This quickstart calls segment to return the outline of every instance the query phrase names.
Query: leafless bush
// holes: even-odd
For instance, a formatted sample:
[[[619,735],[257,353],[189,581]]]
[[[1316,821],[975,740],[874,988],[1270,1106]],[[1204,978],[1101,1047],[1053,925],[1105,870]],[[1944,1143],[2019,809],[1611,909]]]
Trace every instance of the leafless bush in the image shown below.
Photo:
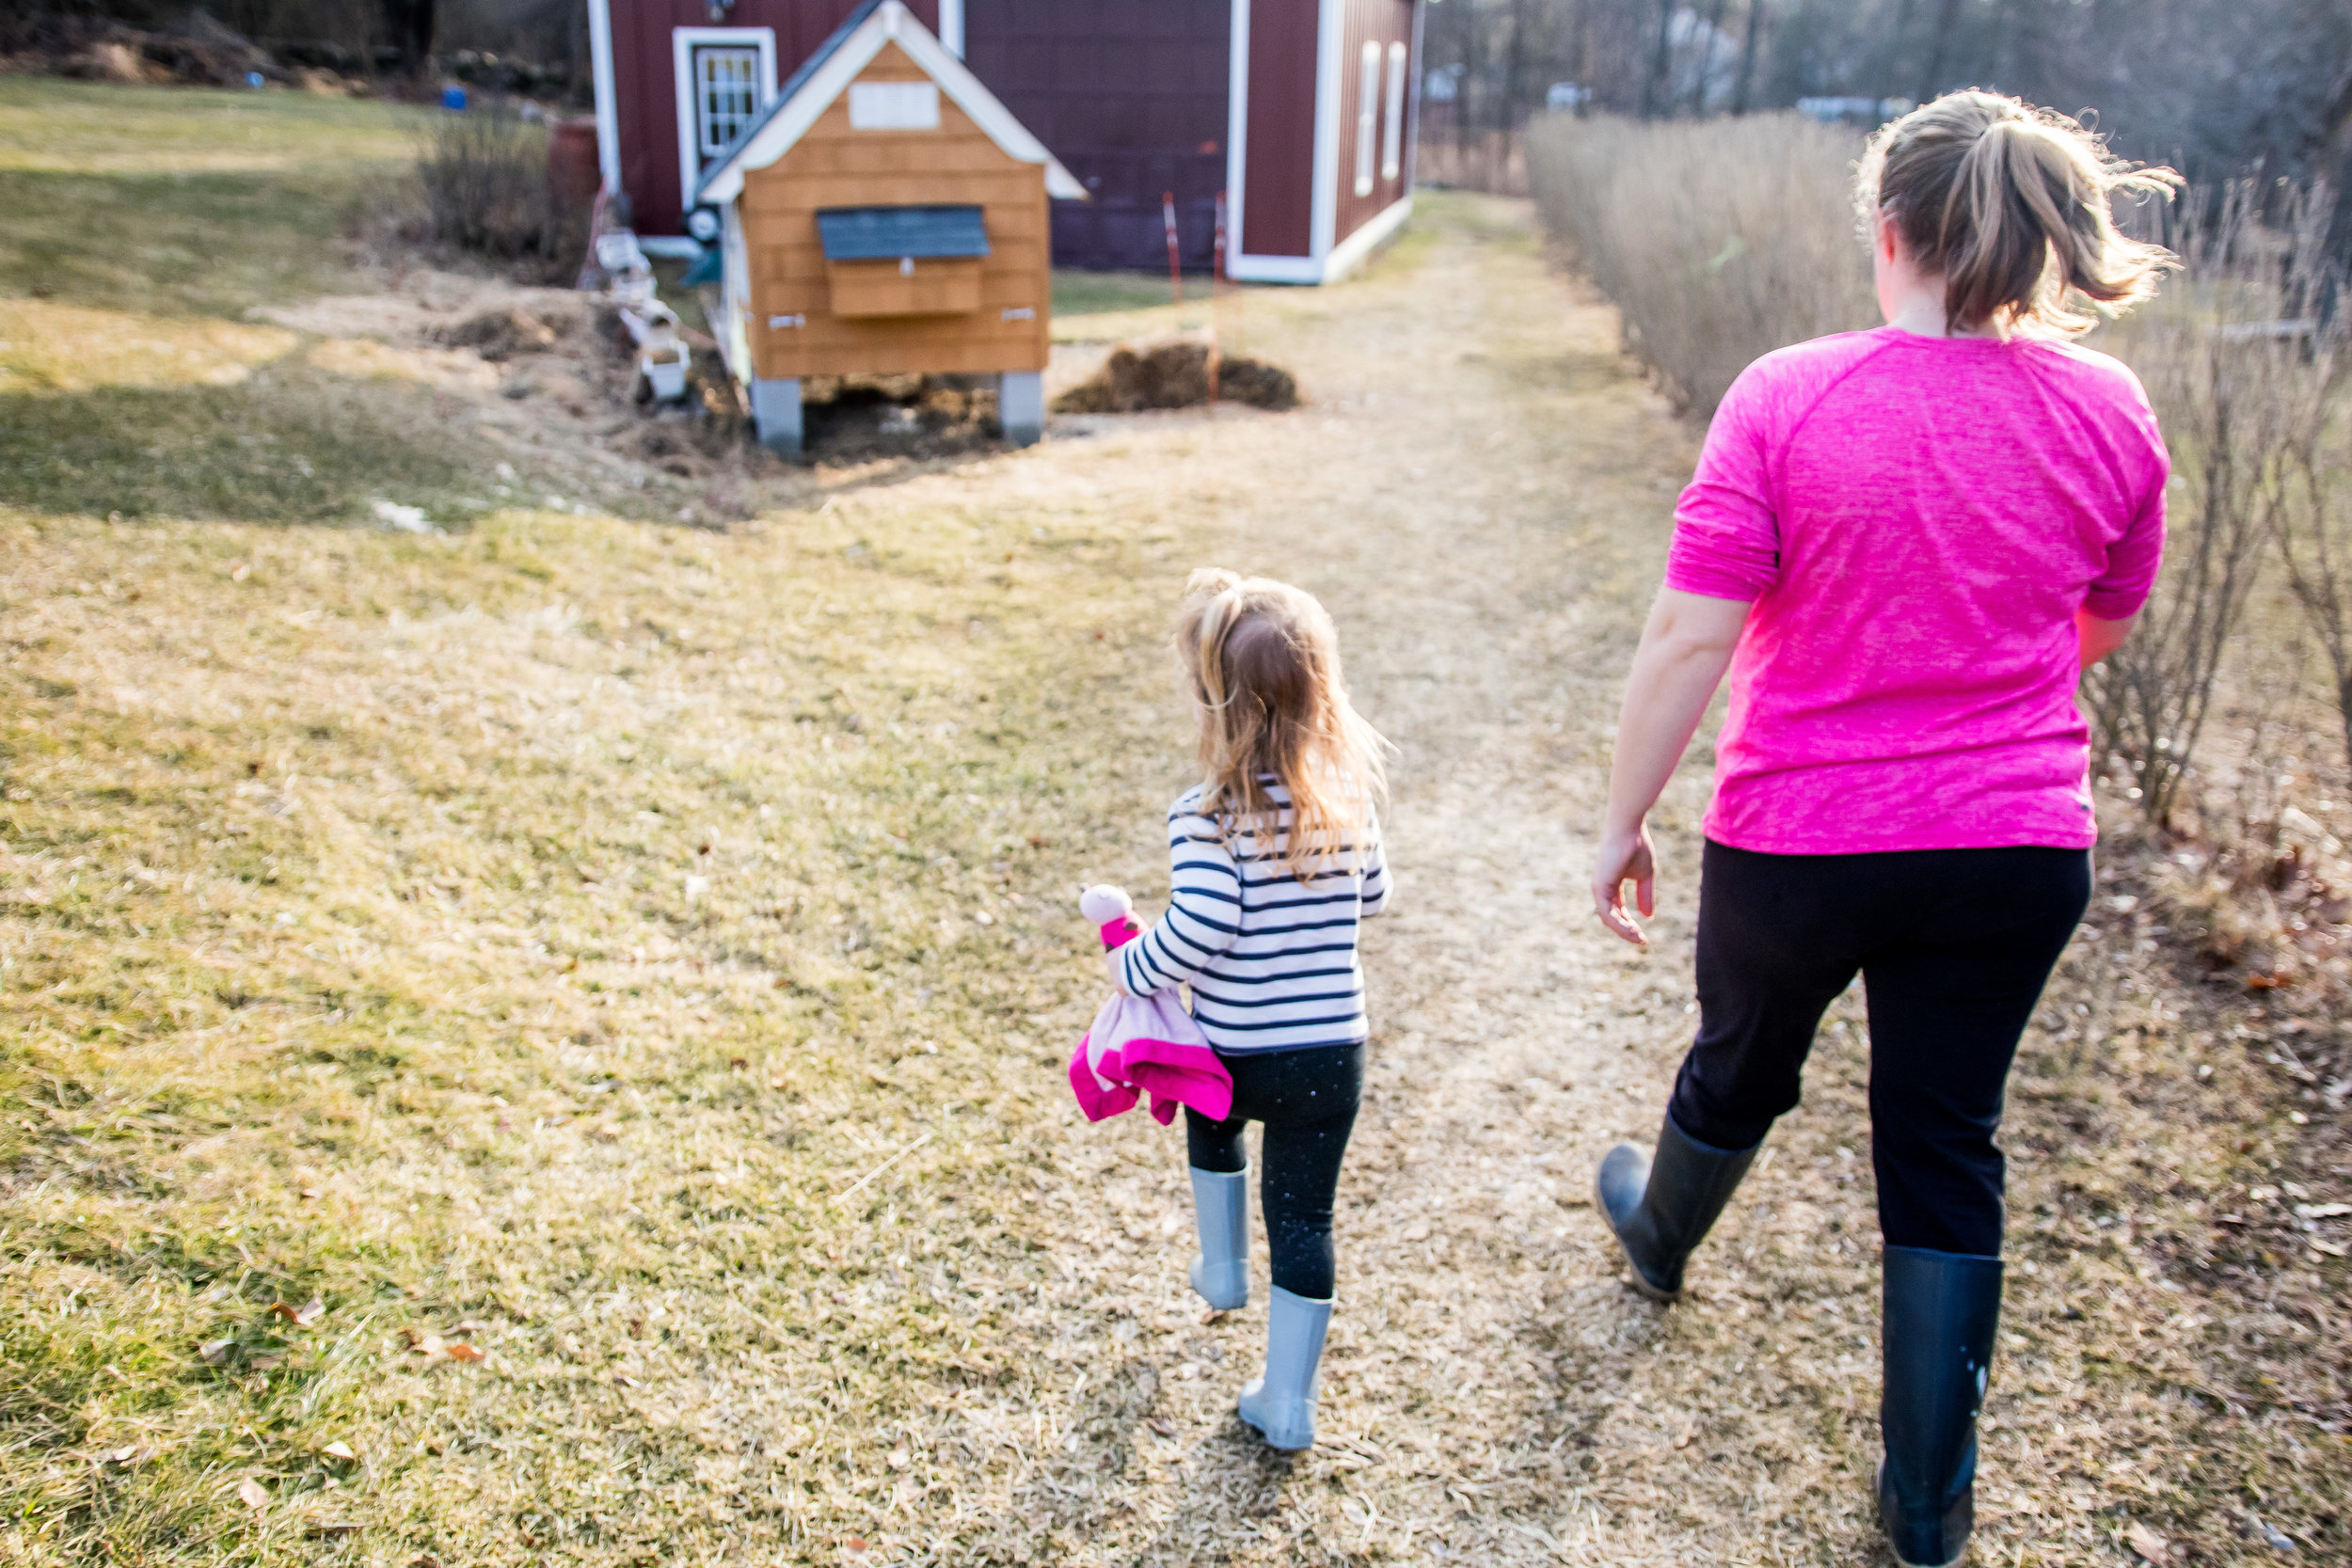
[[[1619,309],[1629,346],[1679,406],[1708,416],[1741,369],[1767,351],[1820,335],[1876,325],[1866,245],[1859,236],[1847,192],[1861,142],[1852,133],[1788,115],[1666,125],[1561,115],[1539,119],[1526,135],[1530,182],[1551,231]]]
[[[2249,180],[2194,194],[2162,226],[2183,266],[2162,297],[2107,333],[2105,345],[2135,366],[2160,415],[2174,465],[2166,570],[2132,640],[2090,677],[2086,687],[2106,764],[2121,764],[2149,821],[2169,825],[2224,662],[2237,651],[2248,606],[2275,540],[2308,611],[2333,626],[2352,677],[2352,607],[2338,592],[2345,539],[2322,537],[2311,510],[2329,493],[2316,462],[2336,379],[2333,330],[2298,312],[2315,309],[2325,203],[2303,196],[2281,202],[2263,182]],[[2281,209],[2263,222],[2265,199]]]
[[[2340,393],[2352,365],[2352,338],[2342,305],[2346,277],[2325,245],[2334,219],[2333,192],[2316,190],[2287,215],[2282,291],[2285,314],[2274,326],[2272,353],[2290,357],[2280,418],[2286,432],[2280,463],[2265,478],[2268,510],[2289,589],[2326,657],[2347,763],[2352,766],[2352,416]]]
[[[526,270],[549,277],[566,277],[577,270],[585,245],[587,214],[556,191],[548,177],[547,132],[522,119],[508,104],[496,104],[439,117],[427,132],[418,164],[433,239],[448,246],[526,266]]]

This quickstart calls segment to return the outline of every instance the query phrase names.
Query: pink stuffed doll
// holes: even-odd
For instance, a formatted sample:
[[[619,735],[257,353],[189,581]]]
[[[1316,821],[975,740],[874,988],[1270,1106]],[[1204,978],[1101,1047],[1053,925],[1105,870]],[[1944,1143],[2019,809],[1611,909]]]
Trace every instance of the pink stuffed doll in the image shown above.
[[[1172,1122],[1178,1104],[1189,1105],[1215,1121],[1231,1114],[1232,1079],[1172,989],[1141,998],[1117,993],[1104,1004],[1070,1062],[1069,1074],[1074,1095],[1089,1121],[1099,1121],[1131,1109],[1144,1092],[1152,1095],[1152,1115],[1163,1125]],[[1080,899],[1081,913],[1099,927],[1105,949],[1117,948],[1139,935],[1129,896],[1121,888],[1100,884],[1085,891]]]

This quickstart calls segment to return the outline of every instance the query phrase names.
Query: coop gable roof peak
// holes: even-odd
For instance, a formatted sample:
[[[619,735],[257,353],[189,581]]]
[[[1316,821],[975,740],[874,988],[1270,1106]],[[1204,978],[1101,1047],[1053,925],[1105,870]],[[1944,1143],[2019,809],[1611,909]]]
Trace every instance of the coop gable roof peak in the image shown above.
[[[887,44],[895,42],[1009,157],[1042,166],[1049,197],[1086,199],[1088,191],[952,53],[898,0],[866,0],[792,74],[761,115],[703,175],[692,191],[692,204],[723,204],[740,195],[746,171],[768,166],[787,152]]]

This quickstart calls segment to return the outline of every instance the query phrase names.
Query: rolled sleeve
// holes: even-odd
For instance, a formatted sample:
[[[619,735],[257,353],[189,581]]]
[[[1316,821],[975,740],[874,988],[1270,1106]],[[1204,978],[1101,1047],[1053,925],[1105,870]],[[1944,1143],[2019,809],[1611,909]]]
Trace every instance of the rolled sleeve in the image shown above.
[[[1728,390],[1710,425],[1694,475],[1678,499],[1665,578],[1667,587],[1699,596],[1753,602],[1774,586],[1780,567],[1779,529],[1769,475],[1765,384],[1753,367]]]

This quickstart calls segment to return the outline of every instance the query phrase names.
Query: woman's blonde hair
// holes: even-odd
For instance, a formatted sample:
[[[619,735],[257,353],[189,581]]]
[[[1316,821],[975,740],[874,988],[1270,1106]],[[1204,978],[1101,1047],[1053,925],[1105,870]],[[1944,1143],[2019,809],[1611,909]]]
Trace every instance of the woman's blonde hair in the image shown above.
[[[1201,810],[1227,832],[1244,832],[1271,842],[1279,812],[1263,780],[1269,775],[1287,790],[1294,816],[1282,858],[1286,871],[1302,879],[1345,849],[1360,849],[1360,833],[1386,787],[1383,755],[1389,745],[1352,707],[1343,686],[1336,633],[1328,614],[1313,596],[1286,583],[1204,567],[1188,579],[1174,641],[1200,712],[1199,758],[1206,791]]]
[[[2099,318],[2073,308],[2069,295],[2079,295],[2117,313],[2152,295],[2162,274],[2178,263],[2162,246],[2128,238],[2117,230],[2110,206],[2115,194],[2168,197],[2183,183],[2177,172],[2122,162],[2075,119],[1997,93],[1973,89],[1949,93],[1886,125],[1871,137],[1860,166],[1856,197],[1865,222],[1881,214],[1890,218],[1921,272],[1945,278],[1947,320],[1953,329],[2030,325],[2068,335],[2089,329]]]

